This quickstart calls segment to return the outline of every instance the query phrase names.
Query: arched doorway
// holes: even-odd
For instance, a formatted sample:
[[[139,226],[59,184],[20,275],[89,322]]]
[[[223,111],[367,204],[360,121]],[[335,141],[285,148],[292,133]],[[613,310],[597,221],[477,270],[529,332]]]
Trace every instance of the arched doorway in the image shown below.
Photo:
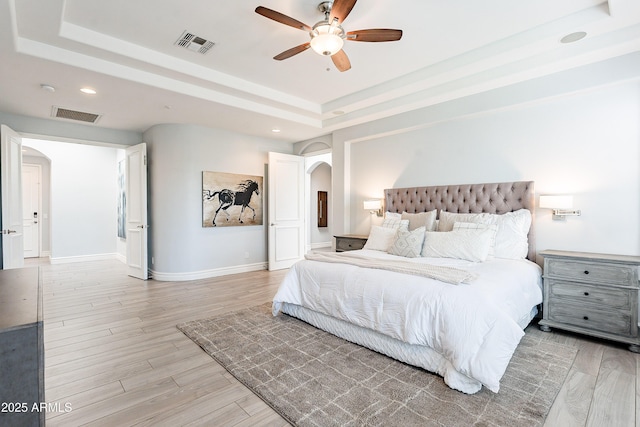
[[[305,170],[306,200],[305,205],[307,209],[307,215],[308,221],[306,233],[306,250],[324,250],[331,249],[333,240],[332,229],[333,222],[332,209],[332,177],[331,152],[309,156],[305,157]],[[323,207],[322,211],[326,213],[327,217],[324,221],[319,221],[319,203],[326,203]],[[319,192],[326,193],[326,202],[320,202],[319,200]]]

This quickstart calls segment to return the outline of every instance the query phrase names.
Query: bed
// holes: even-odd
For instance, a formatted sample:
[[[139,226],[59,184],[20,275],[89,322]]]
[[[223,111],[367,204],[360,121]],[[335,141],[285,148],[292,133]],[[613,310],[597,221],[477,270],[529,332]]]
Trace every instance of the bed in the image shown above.
[[[541,268],[535,263],[534,218],[534,183],[529,181],[499,183],[419,187],[385,190],[385,218],[382,225],[373,227],[364,249],[350,252],[309,254],[289,270],[273,300],[273,314],[285,313],[345,339],[441,376],[449,387],[467,393],[477,393],[483,386],[497,394],[500,381],[526,327],[533,318],[542,299]]]

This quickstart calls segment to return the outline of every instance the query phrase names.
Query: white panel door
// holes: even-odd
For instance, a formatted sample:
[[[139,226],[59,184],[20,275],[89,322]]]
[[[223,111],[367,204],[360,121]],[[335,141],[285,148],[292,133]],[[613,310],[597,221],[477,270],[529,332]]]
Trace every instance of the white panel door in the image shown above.
[[[40,189],[40,184],[41,170],[40,165],[28,164],[22,164],[23,208],[23,222],[24,244],[24,258],[40,257],[40,200],[41,196]]]
[[[24,257],[22,199],[22,139],[17,133],[5,125],[0,126],[0,171],[1,191],[2,245],[3,269],[19,268],[24,265]]]
[[[269,226],[268,236],[269,270],[275,270],[288,268],[296,262],[304,257],[304,228],[305,224],[304,211],[304,157],[270,152],[268,168],[268,204]]]
[[[127,227],[126,238],[128,275],[145,280],[148,278],[148,235],[147,212],[147,175],[146,152],[146,144],[142,143],[126,149],[126,223]]]

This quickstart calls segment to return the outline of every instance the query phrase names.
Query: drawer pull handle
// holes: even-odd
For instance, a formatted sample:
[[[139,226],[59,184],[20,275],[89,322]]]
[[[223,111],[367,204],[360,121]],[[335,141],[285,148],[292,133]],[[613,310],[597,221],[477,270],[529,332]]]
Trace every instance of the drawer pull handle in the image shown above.
[[[588,316],[584,316],[583,319],[585,320],[589,320]]]
[[[589,292],[584,292],[585,297],[586,296],[589,296]]]
[[[588,272],[590,271],[586,270],[585,269],[584,274],[588,275],[590,273]]]

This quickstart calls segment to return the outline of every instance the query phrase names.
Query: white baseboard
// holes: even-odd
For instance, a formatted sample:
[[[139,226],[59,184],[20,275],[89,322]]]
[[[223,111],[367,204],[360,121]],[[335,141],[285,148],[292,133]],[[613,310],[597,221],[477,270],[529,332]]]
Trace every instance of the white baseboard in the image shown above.
[[[106,260],[119,259],[118,254],[114,253],[106,254],[85,255],[81,256],[59,257],[50,257],[50,264],[60,264],[82,262],[99,261]]]
[[[310,243],[310,249],[318,249],[330,247],[332,246],[332,242],[330,241],[326,242]]]
[[[267,262],[262,262],[260,263],[250,264],[213,269],[193,272],[175,273],[167,273],[150,270],[150,273],[153,279],[159,281],[184,281],[204,279],[234,274],[263,270],[267,269]]]

